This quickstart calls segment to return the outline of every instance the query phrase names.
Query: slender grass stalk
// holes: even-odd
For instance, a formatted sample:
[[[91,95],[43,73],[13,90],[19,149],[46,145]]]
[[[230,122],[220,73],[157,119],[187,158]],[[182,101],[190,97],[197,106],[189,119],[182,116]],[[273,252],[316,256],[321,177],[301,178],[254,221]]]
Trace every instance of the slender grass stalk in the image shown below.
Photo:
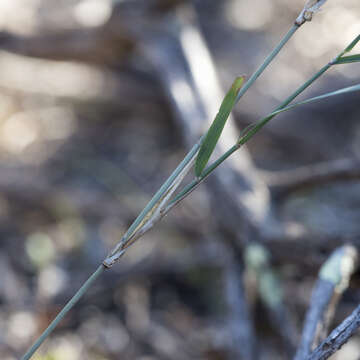
[[[47,338],[57,325],[76,303],[105,269],[119,259],[124,252],[123,246],[136,233],[146,217],[167,192],[181,172],[194,157],[199,149],[203,138],[194,146],[170,176],[160,188],[131,225],[116,247],[112,250],[110,254],[99,267],[84,284],[50,324],[23,357],[22,360],[29,360],[43,342]],[[169,204],[164,210],[162,216],[172,207],[184,198],[224,161],[233,153],[240,148],[242,144],[246,143],[257,131],[276,115],[265,117],[259,124],[244,134],[236,144],[214,162],[207,167],[205,169],[200,176],[184,188]],[[244,85],[237,95],[236,101],[237,103],[290,39],[301,25],[308,20],[300,21],[297,19],[296,23],[292,26],[288,32]],[[289,103],[327,70],[333,64],[329,63],[280,105],[276,110],[286,107]],[[106,260],[113,256],[111,263],[107,264]],[[326,0],[321,0],[322,3]]]
[[[298,29],[299,29],[300,25],[295,23],[290,29],[287,33],[278,44],[266,58],[264,61],[243,86],[240,90],[236,98],[237,103],[240,99],[253,84],[261,74],[271,62],[277,55],[283,47],[290,39]]]
[[[281,109],[275,111],[270,114],[271,116],[274,115],[280,114],[280,113],[294,109],[296,107],[324,99],[331,97],[336,96],[347,93],[358,91],[360,90],[360,84],[357,84],[352,86],[344,88],[339,89],[335,91],[330,92],[311,98],[292,104]]]
[[[45,330],[41,335],[20,360],[29,360],[35,352],[49,335],[50,335],[53,330],[69,311],[78,301],[86,292],[95,280],[103,273],[106,268],[102,263],[97,269],[86,281],[77,292],[69,301]]]

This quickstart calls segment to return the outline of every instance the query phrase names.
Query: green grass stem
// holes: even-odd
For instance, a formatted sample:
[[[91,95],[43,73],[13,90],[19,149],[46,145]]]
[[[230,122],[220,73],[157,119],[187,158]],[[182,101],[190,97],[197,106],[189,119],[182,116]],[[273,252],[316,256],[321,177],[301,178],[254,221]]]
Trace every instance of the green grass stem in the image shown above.
[[[240,90],[237,96],[236,101],[237,103],[240,99],[253,84],[261,74],[271,62],[277,55],[283,47],[290,39],[299,28],[300,26],[296,24],[294,24],[287,33],[278,44],[266,58],[264,61],[248,80],[243,86]]]
[[[21,359],[22,360],[29,360],[36,351],[45,340],[48,337],[58,324],[71,309],[79,300],[86,292],[93,283],[104,271],[107,268],[101,264],[97,269],[86,281],[77,292],[69,301],[45,330],[31,347]]]
[[[241,136],[237,143],[215,161],[204,169],[200,177],[196,178],[189,184],[177,195],[174,198],[164,210],[164,214],[190,193],[223,162],[251,138],[269,121],[277,114],[271,114],[261,120]],[[121,245],[124,245],[144,219],[166,192],[188,163],[193,159],[200,147],[203,140],[203,136],[193,147],[183,160],[160,188],[134,221],[122,238],[120,242],[113,250],[109,256],[121,251]],[[102,263],[70,300],[26,353],[21,360],[29,360],[38,348],[51,333],[58,324],[90,287],[95,280],[96,280],[106,268]],[[240,99],[256,80],[298,29],[301,24],[294,24],[288,32],[268,56],[263,63],[255,72],[244,85],[237,95],[236,101],[237,103]],[[275,111],[280,110],[284,108],[334,64],[344,53],[352,49],[359,40],[359,35],[347,48],[330,63],[325,66],[310,79],[301,86],[280,105]]]

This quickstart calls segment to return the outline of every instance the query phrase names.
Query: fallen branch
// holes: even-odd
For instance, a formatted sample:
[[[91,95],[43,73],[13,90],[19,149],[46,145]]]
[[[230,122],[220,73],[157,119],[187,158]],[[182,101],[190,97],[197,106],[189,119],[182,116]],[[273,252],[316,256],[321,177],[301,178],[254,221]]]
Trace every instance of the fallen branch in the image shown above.
[[[307,360],[323,360],[327,359],[334,353],[341,348],[341,346],[347,342],[354,334],[360,326],[360,304],[358,307],[353,311],[351,315],[346,318],[339,326],[335,328],[325,340],[305,359]]]
[[[295,360],[301,360],[310,354],[312,347],[325,332],[328,324],[334,313],[337,304],[340,299],[343,292],[348,287],[349,279],[355,269],[357,258],[357,251],[353,246],[345,245],[335,250],[321,268],[318,280],[312,294],[310,305],[306,317],[303,329],[301,341],[296,353]]]

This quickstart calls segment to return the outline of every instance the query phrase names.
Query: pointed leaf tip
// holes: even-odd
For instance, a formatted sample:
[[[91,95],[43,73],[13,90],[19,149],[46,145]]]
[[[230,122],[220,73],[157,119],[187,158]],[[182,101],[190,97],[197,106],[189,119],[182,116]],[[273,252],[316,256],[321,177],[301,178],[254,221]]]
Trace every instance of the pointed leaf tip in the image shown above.
[[[221,104],[219,111],[216,116],[209,129],[200,148],[195,164],[195,174],[198,178],[200,176],[207,164],[211,156],[223,130],[223,129],[232,109],[236,102],[237,95],[242,86],[246,77],[240,76],[235,79],[231,87],[224,98]]]

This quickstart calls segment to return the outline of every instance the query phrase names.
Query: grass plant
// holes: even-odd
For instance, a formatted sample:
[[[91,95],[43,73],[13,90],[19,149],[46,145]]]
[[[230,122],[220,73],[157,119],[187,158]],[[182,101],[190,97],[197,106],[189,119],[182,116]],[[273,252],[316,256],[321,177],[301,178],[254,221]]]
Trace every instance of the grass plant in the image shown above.
[[[93,274],[88,279],[26,353],[21,360],[29,360],[43,342],[51,333],[62,319],[85,293],[97,278],[106,270],[110,268],[120,259],[127,249],[131,245],[153,227],[175,206],[185,198],[201,183],[223,162],[232,154],[245,144],[266,124],[280,113],[291,110],[298,106],[317,101],[333,96],[337,96],[351,92],[360,90],[360,84],[334,91],[293,104],[291,102],[333,66],[351,63],[360,61],[360,54],[347,55],[360,40],[360,34],[339,54],[299,87],[273,111],[257,122],[244,129],[236,143],[217,159],[208,165],[208,161],[215,147],[227,119],[231,111],[241,98],[250,88],[262,73],[301,26],[312,19],[314,13],[324,4],[326,0],[313,0],[308,1],[290,29],[250,78],[243,84],[244,79],[241,77],[236,80],[224,99],[218,114],[208,132],[195,144],[169,177],[164,183],[130,226],[119,242]],[[181,188],[180,187],[186,174],[190,172],[195,163],[195,172],[193,180]]]

